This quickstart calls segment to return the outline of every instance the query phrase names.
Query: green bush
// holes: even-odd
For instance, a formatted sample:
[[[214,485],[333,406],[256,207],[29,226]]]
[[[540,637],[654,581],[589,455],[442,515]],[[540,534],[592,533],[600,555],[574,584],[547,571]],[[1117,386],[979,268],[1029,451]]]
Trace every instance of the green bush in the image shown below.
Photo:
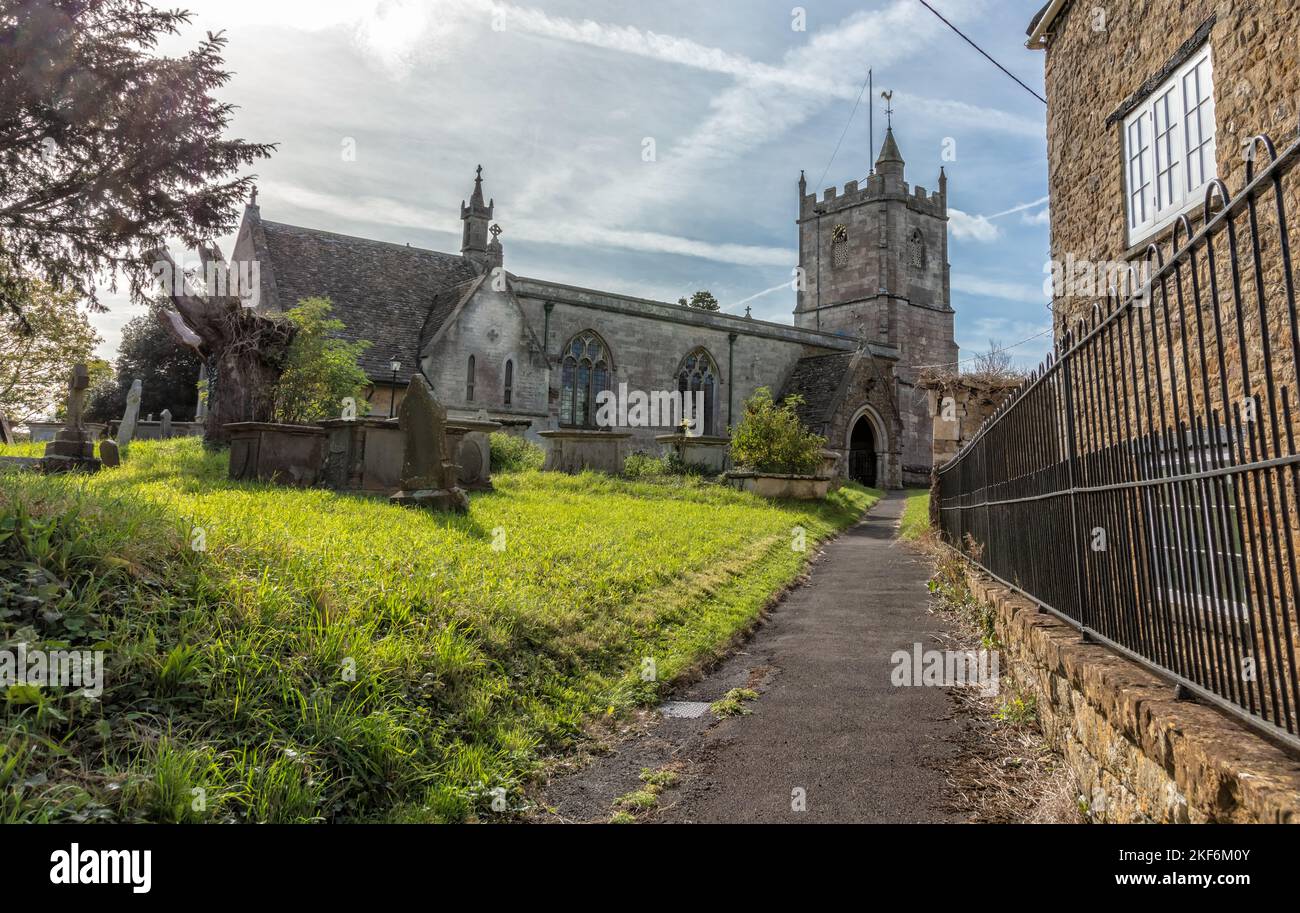
[[[288,423],[308,423],[340,416],[347,398],[355,399],[358,415],[364,414],[369,406],[361,395],[369,382],[357,359],[371,346],[369,340],[350,343],[335,337],[344,327],[343,321],[330,317],[332,306],[328,299],[308,298],[301,301],[285,315],[296,327],[296,333],[288,351],[284,370],[274,391],[274,408],[276,421]]]
[[[624,464],[623,473],[624,477],[633,479],[661,477],[668,474],[667,461],[642,452],[634,452],[627,457]]]
[[[733,430],[730,448],[732,460],[737,466],[756,471],[797,474],[811,474],[819,467],[821,460],[820,451],[825,445],[825,439],[809,431],[802,425],[795,410],[804,401],[798,395],[788,397],[780,404],[776,403],[769,389],[760,386],[746,402],[740,424]]]
[[[646,479],[672,477],[692,477],[701,478],[713,475],[713,471],[706,464],[686,462],[678,454],[672,453],[662,457],[655,457],[643,452],[634,452],[626,458],[623,470],[623,476],[632,479]]]
[[[522,438],[501,432],[489,435],[491,472],[514,472],[541,469],[544,462],[545,454],[542,448]]]

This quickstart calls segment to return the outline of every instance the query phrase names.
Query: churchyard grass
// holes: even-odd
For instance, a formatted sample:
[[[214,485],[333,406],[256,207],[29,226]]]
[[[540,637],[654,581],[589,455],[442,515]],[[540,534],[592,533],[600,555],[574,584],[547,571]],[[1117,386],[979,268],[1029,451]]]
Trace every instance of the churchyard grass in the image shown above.
[[[913,541],[925,538],[930,532],[929,504],[930,494],[929,489],[909,489],[906,493],[906,500],[900,526],[900,538]]]
[[[41,457],[45,455],[45,442],[20,442],[10,445],[0,444],[0,456],[25,457]]]
[[[592,720],[656,701],[672,680],[722,652],[801,571],[816,541],[852,523],[880,494],[849,484],[823,502],[774,503],[691,478],[642,481],[530,471],[498,475],[495,492],[475,495],[465,517],[433,514],[335,493],[226,481],[226,457],[187,440],[135,443],[123,468],[82,477],[0,470],[0,642],[104,650],[104,692],[96,701],[64,689],[11,686],[0,715],[0,821],[86,820],[223,822],[510,820],[525,811],[546,761],[575,746]],[[809,547],[796,552],[800,528]]]

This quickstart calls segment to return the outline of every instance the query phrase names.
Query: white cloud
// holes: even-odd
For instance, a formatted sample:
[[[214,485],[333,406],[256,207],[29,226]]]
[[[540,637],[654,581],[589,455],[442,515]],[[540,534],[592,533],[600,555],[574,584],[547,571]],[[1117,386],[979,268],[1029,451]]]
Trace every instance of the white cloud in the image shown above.
[[[1019,204],[1010,208],[986,217],[992,219],[996,219],[1038,207],[1048,202],[1050,198],[1046,195],[1036,200],[1030,202]]]
[[[534,242],[573,245],[693,257],[744,266],[776,266],[792,268],[798,260],[794,248],[769,247],[729,243],[715,243],[650,231],[626,230],[579,221],[550,218],[541,219],[519,218],[511,220],[505,240],[516,239]],[[382,197],[342,197],[293,185],[277,184],[267,195],[272,206],[281,202],[303,209],[327,214],[341,220],[376,223],[381,225],[439,231],[438,226],[455,226],[460,214],[453,210],[424,210]]]
[[[1045,196],[1030,202],[1019,204],[1010,208],[987,216],[969,214],[954,208],[949,208],[950,226],[953,236],[958,239],[987,243],[998,240],[1002,234],[993,221],[1016,213],[1022,213],[1048,202],[1049,198]],[[1040,225],[1048,223],[1048,210],[1045,208],[1038,213],[1022,216],[1022,220],[1025,224]]]
[[[1001,236],[998,227],[990,222],[988,217],[968,214],[960,210],[950,207],[948,211],[949,217],[949,226],[954,238],[961,240],[968,240],[984,243],[989,243],[997,240]]]
[[[927,117],[939,123],[941,129],[960,128],[991,131],[1022,136],[1045,142],[1046,125],[1044,119],[1026,117],[996,108],[970,104],[950,99],[937,99],[896,91],[894,101],[896,105],[924,112]]]
[[[954,291],[972,295],[1046,306],[1049,300],[1040,284],[1025,284],[987,278],[969,274],[953,272],[950,285]]]

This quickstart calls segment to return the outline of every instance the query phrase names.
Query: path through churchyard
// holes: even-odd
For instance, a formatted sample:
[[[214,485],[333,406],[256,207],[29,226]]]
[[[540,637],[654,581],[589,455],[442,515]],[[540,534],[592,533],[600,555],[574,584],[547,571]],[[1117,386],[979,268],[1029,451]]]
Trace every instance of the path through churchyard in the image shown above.
[[[966,737],[950,697],[942,687],[896,686],[890,682],[895,651],[941,650],[942,618],[927,613],[930,565],[921,552],[896,538],[906,496],[893,491],[857,525],[826,545],[806,584],[792,591],[749,642],[712,674],[675,695],[669,716],[575,775],[553,783],[546,799],[563,820],[592,820],[607,816],[610,803],[637,786],[641,770],[671,769],[678,775],[677,786],[665,791],[651,820],[682,822],[938,822],[964,820],[951,809],[945,774]],[[703,707],[737,687],[758,691],[757,700],[743,702],[748,714],[721,719]]]

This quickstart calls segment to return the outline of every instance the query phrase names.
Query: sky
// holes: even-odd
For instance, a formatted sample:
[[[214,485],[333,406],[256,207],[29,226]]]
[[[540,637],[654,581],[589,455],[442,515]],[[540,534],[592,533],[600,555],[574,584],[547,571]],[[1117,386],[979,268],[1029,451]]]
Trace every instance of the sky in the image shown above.
[[[231,80],[219,96],[237,106],[230,134],[279,146],[272,158],[255,163],[262,218],[449,252],[460,250],[459,204],[471,194],[475,167],[483,165],[485,194],[494,198],[507,270],[515,274],[670,302],[708,288],[728,312],[792,323],[799,173],[806,171],[811,192],[866,177],[874,160],[867,108],[873,103],[877,148],[885,129],[882,91],[893,91],[893,122],[910,183],[934,190],[941,164],[949,176],[951,286],[958,342],[965,360],[999,342],[1023,369],[1037,364],[1050,348],[1050,314],[1043,286],[1048,249],[1045,107],[914,0],[803,1],[562,0],[177,0],[194,13],[190,28],[160,45],[160,53],[183,54],[207,31],[225,31]],[[930,0],[932,6],[1041,95],[1043,56],[1024,47],[1024,31],[1040,0]],[[93,315],[104,357],[113,358],[123,325],[140,308],[110,294],[108,313]],[[870,67],[876,96],[861,92]]]

